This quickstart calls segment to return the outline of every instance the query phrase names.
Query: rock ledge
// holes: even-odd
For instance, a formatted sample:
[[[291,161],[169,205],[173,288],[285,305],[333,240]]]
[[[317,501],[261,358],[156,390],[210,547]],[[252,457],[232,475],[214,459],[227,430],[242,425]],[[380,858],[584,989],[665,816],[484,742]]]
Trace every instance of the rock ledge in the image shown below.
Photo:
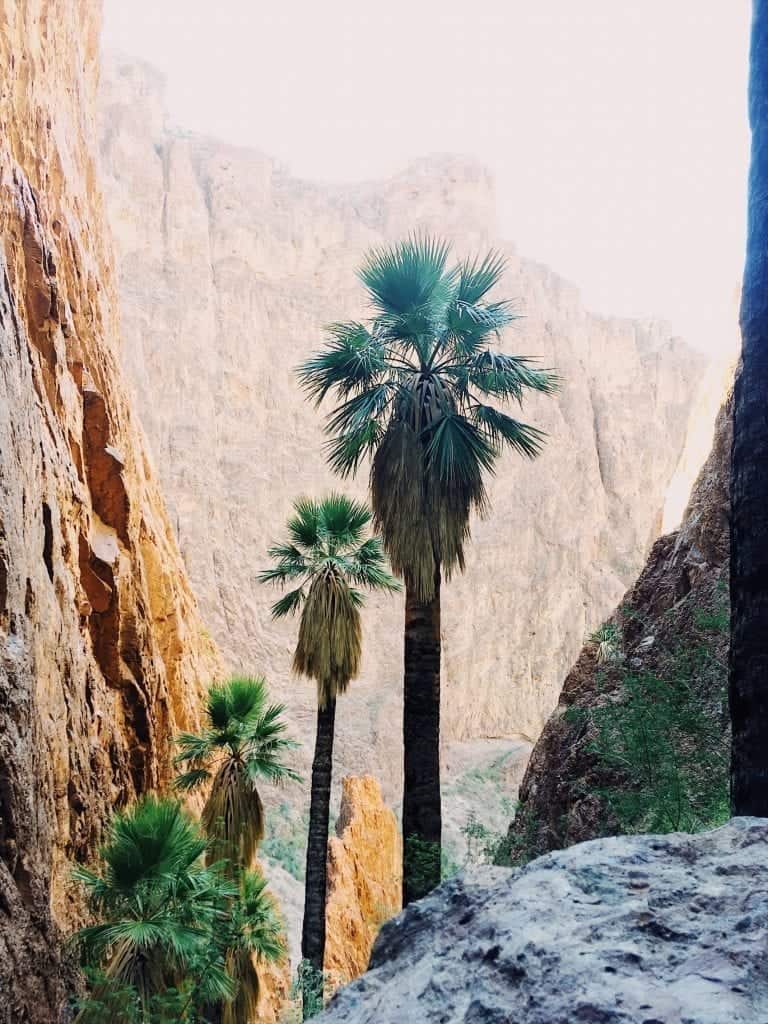
[[[399,1024],[403,1021],[440,1024],[575,1024],[580,1021],[605,1024],[755,1024],[768,1021],[768,963],[765,956],[768,921],[768,819],[739,818],[712,832],[696,835],[637,836],[599,839],[542,857],[520,870],[485,868],[453,879],[384,927],[374,949],[369,973],[339,993],[322,1021],[353,1024]]]

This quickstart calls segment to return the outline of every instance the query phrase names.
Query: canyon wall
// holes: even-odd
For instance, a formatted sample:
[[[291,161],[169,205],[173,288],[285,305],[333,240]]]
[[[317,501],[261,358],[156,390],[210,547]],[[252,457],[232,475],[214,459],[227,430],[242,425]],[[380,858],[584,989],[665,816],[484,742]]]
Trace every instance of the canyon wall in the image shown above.
[[[641,575],[610,619],[619,658],[600,661],[596,646],[587,643],[565,680],[560,701],[533,750],[520,790],[520,804],[507,841],[507,855],[513,862],[596,837],[624,831],[627,826],[613,813],[608,793],[632,793],[641,781],[630,773],[630,777],[595,753],[600,709],[608,703],[615,707],[627,703],[633,677],[657,677],[663,684],[662,694],[678,691],[684,699],[692,694],[696,713],[686,725],[690,735],[682,744],[677,737],[681,759],[685,757],[685,745],[699,735],[707,737],[701,769],[710,774],[719,767],[723,802],[722,815],[727,818],[727,774],[729,731],[726,692],[729,633],[728,573],[729,569],[729,490],[732,413],[730,398],[719,411],[711,452],[696,481],[679,529],[657,540]],[[653,736],[654,719],[640,707],[649,737]],[[693,787],[704,789],[712,780],[692,778]],[[685,822],[682,827],[703,827],[713,821]],[[653,760],[661,774],[661,751],[655,748]],[[675,788],[668,785],[670,800]]]
[[[146,789],[165,786],[170,776],[170,739],[175,729],[196,727],[200,686],[219,671],[216,651],[204,632],[139,427],[129,408],[117,353],[119,332],[114,264],[94,163],[99,7],[90,0],[0,0],[0,337],[0,1020],[5,1024],[47,1024],[58,1019],[74,975],[62,958],[58,939],[82,919],[80,900],[69,880],[71,865],[93,857],[108,814]]]
[[[524,416],[550,434],[545,453],[531,465],[509,454],[491,484],[492,512],[474,524],[466,574],[444,590],[444,733],[447,741],[519,734],[535,738],[557,699],[560,683],[588,631],[600,622],[637,574],[659,529],[665,491],[676,466],[703,360],[660,323],[598,317],[584,310],[576,289],[546,268],[522,258],[497,236],[493,184],[481,166],[456,157],[423,159],[389,181],[341,187],[297,181],[268,156],[167,127],[161,76],[143,64],[111,60],[101,93],[101,154],[108,209],[116,241],[124,325],[123,360],[156,458],[178,538],[206,621],[230,664],[264,672],[290,706],[296,731],[309,741],[313,733],[314,689],[289,675],[295,623],[271,623],[268,610],[275,593],[255,583],[269,544],[280,535],[293,498],[339,486],[323,462],[321,415],[305,402],[292,371],[322,341],[325,322],[365,314],[355,273],[365,249],[422,228],[455,240],[458,255],[493,244],[504,249],[510,264],[500,291],[515,300],[523,319],[504,337],[504,346],[556,366],[566,382],[559,399],[530,400]],[[400,772],[401,602],[375,600],[365,618],[365,665],[338,715],[338,763],[343,771],[370,771],[381,780],[387,800],[396,799]],[[344,487],[363,494],[365,478]]]

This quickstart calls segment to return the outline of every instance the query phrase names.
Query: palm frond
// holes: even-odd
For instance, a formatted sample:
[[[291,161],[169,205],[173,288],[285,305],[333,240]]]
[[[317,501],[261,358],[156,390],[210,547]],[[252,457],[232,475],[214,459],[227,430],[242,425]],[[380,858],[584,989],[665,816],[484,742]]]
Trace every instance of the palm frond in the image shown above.
[[[471,422],[460,414],[445,415],[438,423],[433,432],[426,451],[429,462],[435,467],[442,481],[449,483],[458,480],[468,480],[476,487],[483,471],[493,472],[496,452],[482,432]]]
[[[371,386],[339,405],[328,419],[325,432],[333,434],[352,432],[366,426],[372,420],[377,420],[383,415],[395,396],[397,387],[391,380]]]
[[[443,241],[425,236],[414,236],[392,247],[375,249],[368,256],[358,275],[365,286],[375,307],[384,315],[406,316],[429,307],[446,305],[453,292],[455,275],[447,275],[446,267],[450,246]]]
[[[283,761],[283,755],[296,745],[285,736],[284,704],[269,704],[267,685],[264,677],[236,676],[210,688],[206,700],[206,711],[211,727],[201,735],[185,734],[178,740],[182,750],[175,760],[189,767],[174,782],[178,789],[189,790],[212,778],[211,788],[201,818],[206,834],[213,841],[208,860],[230,860],[230,867],[249,864],[263,835],[263,807],[256,785],[262,780],[277,783],[298,777]]]
[[[492,250],[482,257],[476,256],[472,260],[467,259],[460,264],[457,289],[457,300],[469,304],[477,304],[499,282],[506,268],[507,260],[503,253]]]
[[[538,368],[533,365],[534,360],[527,357],[509,355],[485,349],[471,357],[468,367],[470,383],[483,393],[503,398],[512,398],[521,404],[526,389],[552,395],[559,390],[561,383],[559,376],[551,370]]]
[[[293,544],[281,544],[272,546],[268,550],[269,557],[276,560],[276,564],[268,569],[257,573],[257,581],[264,583],[283,583],[289,580],[299,579],[307,573],[310,567],[306,556]]]
[[[209,756],[215,742],[210,732],[206,730],[200,735],[188,733],[183,733],[176,737],[175,742],[180,749],[180,753],[174,757],[174,764],[178,764],[203,760]]]
[[[321,524],[320,511],[318,503],[312,499],[306,498],[301,498],[294,502],[294,514],[288,521],[288,529],[292,542],[300,548],[307,550],[314,548],[319,543]]]
[[[251,719],[262,714],[268,700],[268,691],[265,677],[236,676],[229,679],[227,686],[229,708],[231,717],[241,723],[247,722]]]
[[[492,338],[498,338],[503,330],[519,318],[509,302],[505,301],[487,304],[472,304],[457,300],[450,306],[447,317],[446,348],[448,344],[458,361],[458,367],[466,366],[467,359],[483,350]]]
[[[481,429],[492,445],[499,449],[506,444],[528,458],[534,458],[540,453],[546,435],[538,429],[519,421],[488,405],[478,404],[472,408],[472,419]]]
[[[177,802],[149,796],[142,799],[126,812],[115,816],[108,829],[108,839],[101,851],[111,885],[116,889],[130,890],[141,882],[175,874],[193,864],[204,852],[206,843],[190,817]]]
[[[332,493],[320,501],[319,510],[324,534],[333,544],[335,552],[338,548],[356,544],[373,517],[366,503],[351,499],[342,494]]]
[[[193,768],[181,774],[174,779],[174,788],[183,792],[192,792],[211,779],[211,774],[206,768]]]
[[[462,569],[472,510],[482,513],[488,504],[484,481],[507,445],[529,458],[543,445],[543,433],[488,406],[483,397],[521,402],[528,391],[552,395],[562,383],[554,371],[538,367],[533,359],[493,351],[488,344],[519,316],[509,300],[489,298],[504,274],[504,254],[492,251],[449,267],[447,243],[424,236],[413,236],[396,245],[371,251],[358,274],[367,291],[374,312],[367,324],[342,325],[328,348],[304,365],[302,381],[320,399],[332,388],[340,400],[327,419],[326,457],[333,471],[344,477],[356,473],[367,456],[371,459],[370,481],[374,528],[381,532],[392,569],[425,600],[431,599],[438,574]],[[348,551],[340,565],[351,585],[385,586],[385,579],[375,568],[368,572]],[[366,352],[366,363],[354,362],[347,372],[345,361],[354,347]]]
[[[287,616],[296,612],[301,605],[305,597],[305,593],[303,587],[286,593],[271,606],[271,613],[274,618],[279,618]]]
[[[380,340],[363,325],[357,322],[331,324],[328,328],[330,340],[324,349],[301,364],[297,372],[299,382],[318,405],[330,390],[335,390],[340,398],[369,387],[376,382],[386,366],[386,351]]]
[[[383,426],[371,418],[367,423],[342,431],[336,436],[330,438],[325,444],[328,462],[333,470],[343,478],[355,473],[363,459],[376,450],[385,432]]]

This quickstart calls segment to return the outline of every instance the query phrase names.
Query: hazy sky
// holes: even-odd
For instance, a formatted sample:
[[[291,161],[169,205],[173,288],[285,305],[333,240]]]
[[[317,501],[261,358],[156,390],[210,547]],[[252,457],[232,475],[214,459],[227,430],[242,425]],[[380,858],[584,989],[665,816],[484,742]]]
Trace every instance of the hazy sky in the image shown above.
[[[578,283],[589,306],[604,313],[665,315],[693,342],[715,347],[734,321],[734,295],[741,274],[748,144],[745,95],[750,0],[322,0],[105,0],[105,45],[145,58],[167,73],[169,112],[174,123],[259,149],[281,159],[294,174],[318,179],[351,180],[390,175],[415,157],[434,152],[460,152],[484,161],[496,176],[501,230],[525,254],[541,260]]]

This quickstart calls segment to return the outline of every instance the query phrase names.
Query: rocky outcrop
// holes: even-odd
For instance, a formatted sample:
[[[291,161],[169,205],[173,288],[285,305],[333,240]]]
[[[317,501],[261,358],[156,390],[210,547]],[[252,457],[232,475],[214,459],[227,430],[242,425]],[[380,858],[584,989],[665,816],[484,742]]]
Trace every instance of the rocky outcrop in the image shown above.
[[[768,821],[741,817],[712,832],[697,835],[635,836],[595,840],[540,858],[521,870],[481,869],[445,884],[381,929],[367,975],[341,991],[321,1020],[330,1024],[433,1024],[571,1024],[590,1021],[605,1024],[723,1024],[751,1024],[768,1019],[768,980],[763,953],[768,935]]]
[[[68,989],[58,939],[82,918],[80,903],[69,882],[70,866],[92,858],[108,814],[150,787],[162,787],[170,780],[170,740],[176,728],[195,728],[200,689],[218,669],[217,656],[203,629],[140,431],[128,405],[117,353],[119,332],[113,258],[94,164],[95,100],[99,24],[98,5],[87,0],[24,2],[0,0],[0,237],[0,598],[0,1022],[27,1024],[57,1021]]]
[[[710,742],[727,747],[728,717],[723,699],[728,649],[729,469],[732,426],[729,400],[718,415],[712,451],[696,481],[680,529],[657,540],[642,574],[608,623],[613,630],[616,657],[601,658],[597,645],[587,643],[566,679],[559,703],[534,748],[522,785],[518,812],[510,830],[507,854],[516,860],[623,829],[605,798],[606,789],[631,794],[639,782],[595,754],[599,709],[628,701],[627,679],[645,674],[658,678],[667,689],[680,685],[680,656],[692,666],[681,681],[693,697],[702,719],[691,724],[698,728],[701,722],[710,730]]]
[[[348,776],[342,779],[341,811],[336,824],[336,835],[329,838],[327,859],[328,881],[326,912],[327,937],[325,955],[325,969],[334,985],[345,984],[363,973],[367,968],[373,943],[383,923],[400,911],[402,899],[401,840],[395,815],[384,803],[378,782],[370,776],[356,777]]]
[[[117,60],[110,69],[101,92],[102,160],[109,212],[118,250],[124,331],[123,357],[160,470],[177,534],[206,620],[230,663],[264,671],[290,702],[296,729],[312,744],[314,690],[289,678],[294,623],[272,623],[267,610],[275,595],[255,582],[268,546],[280,533],[293,497],[337,486],[322,458],[321,416],[303,399],[292,370],[321,340],[324,323],[364,313],[355,271],[366,248],[423,228],[455,240],[458,254],[491,244],[502,245],[510,261],[502,292],[516,299],[522,318],[503,343],[558,367],[566,382],[559,400],[531,401],[524,414],[551,435],[544,455],[531,465],[509,455],[491,485],[492,515],[474,524],[467,573],[444,589],[445,739],[538,734],[587,630],[599,624],[640,570],[659,528],[664,495],[683,443],[690,404],[702,370],[702,360],[660,323],[602,318],[586,312],[574,287],[497,240],[493,184],[481,166],[458,158],[424,159],[389,181],[339,187],[294,180],[272,158],[165,126],[161,78],[143,65]],[[342,772],[372,771],[381,781],[387,801],[399,798],[401,654],[395,638],[403,628],[400,602],[385,598],[367,613],[364,670],[340,708],[336,752]]]

